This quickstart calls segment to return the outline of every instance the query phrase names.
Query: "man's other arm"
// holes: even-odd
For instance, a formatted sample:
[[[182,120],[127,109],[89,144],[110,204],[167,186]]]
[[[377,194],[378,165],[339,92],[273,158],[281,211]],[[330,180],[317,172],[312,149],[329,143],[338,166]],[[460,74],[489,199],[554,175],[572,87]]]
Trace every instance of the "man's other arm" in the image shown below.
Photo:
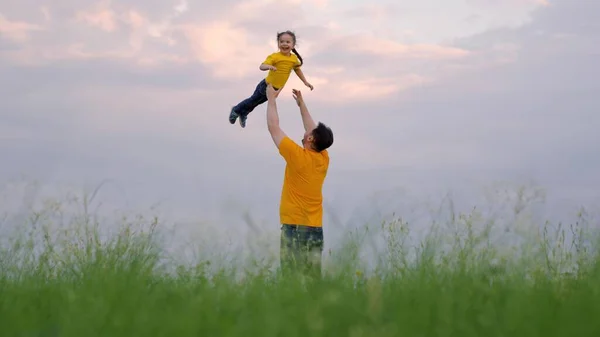
[[[297,103],[299,107],[303,124],[305,131],[311,131],[316,128],[316,124],[313,119],[304,101],[301,91],[293,88],[293,96]]]
[[[305,130],[306,131],[311,131],[316,128],[316,124],[313,119],[304,101],[301,101],[299,105],[301,116]]]

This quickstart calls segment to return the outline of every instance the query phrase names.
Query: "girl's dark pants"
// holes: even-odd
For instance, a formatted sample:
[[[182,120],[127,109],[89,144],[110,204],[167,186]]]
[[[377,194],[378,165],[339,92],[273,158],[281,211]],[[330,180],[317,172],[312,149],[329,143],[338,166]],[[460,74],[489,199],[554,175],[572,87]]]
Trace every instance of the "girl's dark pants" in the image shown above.
[[[286,276],[293,272],[299,272],[317,278],[321,278],[321,266],[324,243],[323,231],[321,227],[314,227],[298,225],[283,224],[281,228],[280,253],[281,270]]]
[[[246,117],[251,112],[258,106],[264,103],[268,100],[267,98],[266,91],[267,85],[265,79],[264,79],[258,83],[253,94],[236,105],[233,109],[238,115]]]

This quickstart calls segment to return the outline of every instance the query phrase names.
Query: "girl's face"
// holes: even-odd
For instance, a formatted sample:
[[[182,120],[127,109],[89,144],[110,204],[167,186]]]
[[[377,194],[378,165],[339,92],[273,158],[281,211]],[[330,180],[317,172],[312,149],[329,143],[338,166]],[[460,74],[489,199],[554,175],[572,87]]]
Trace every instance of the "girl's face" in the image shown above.
[[[280,36],[278,43],[280,51],[284,53],[290,53],[291,51],[294,47],[294,41],[292,36],[288,34],[284,34]]]

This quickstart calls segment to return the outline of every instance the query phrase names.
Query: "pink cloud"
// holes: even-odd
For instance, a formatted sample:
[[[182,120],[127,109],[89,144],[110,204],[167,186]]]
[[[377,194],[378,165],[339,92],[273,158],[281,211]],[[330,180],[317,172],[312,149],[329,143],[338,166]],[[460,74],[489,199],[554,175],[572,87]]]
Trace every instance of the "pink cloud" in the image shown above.
[[[111,40],[106,40],[70,41],[70,46],[67,53],[60,53],[60,57],[89,58],[131,58],[136,64],[148,66],[160,64],[164,62],[182,62],[186,55],[178,55],[160,50],[155,43],[153,48],[147,48],[149,42],[158,42],[167,46],[173,46],[177,42],[169,35],[173,28],[171,23],[173,19],[188,11],[188,2],[184,0],[172,7],[170,12],[164,13],[160,19],[150,20],[139,8],[121,4],[114,4],[109,1],[102,1],[85,10],[78,11],[75,16],[75,22],[94,27],[106,32],[115,32],[122,28],[129,28],[129,32],[111,37]],[[126,40],[129,48],[121,47]]]
[[[329,0],[285,0],[282,2],[285,2],[289,4],[296,5],[306,4],[311,5],[319,9],[324,9],[328,7],[329,5]],[[257,1],[255,0],[249,0],[252,1]]]
[[[364,35],[348,36],[336,41],[346,50],[350,52],[365,54],[386,58],[395,57],[401,57],[425,59],[438,59],[457,58],[464,57],[469,55],[469,51],[459,48],[430,44],[403,44],[392,40]]]
[[[307,78],[315,87],[315,91],[307,93],[316,100],[336,104],[345,104],[353,102],[363,102],[382,99],[412,88],[432,83],[444,76],[443,69],[459,60],[465,60],[471,56],[470,52],[463,49],[438,45],[416,44],[402,44],[392,40],[364,35],[344,35],[337,32],[329,32],[305,45],[302,45],[302,54],[307,61],[304,71]],[[364,67],[356,68],[349,64],[340,64],[336,66],[326,67],[311,62],[311,57],[323,53],[327,53],[331,48],[340,49],[348,56],[345,60],[350,60],[367,55]],[[415,70],[398,64],[398,58],[408,58],[423,62],[436,62],[439,72],[433,73]],[[308,90],[298,78],[292,74],[286,87]]]
[[[343,104],[363,102],[382,99],[407,89],[430,83],[434,80],[423,75],[413,74],[407,74],[394,77],[360,77],[354,78],[329,76],[331,77],[317,77],[310,79],[311,83],[315,86],[315,90],[311,92],[302,83],[299,79],[294,78],[289,81],[287,87],[300,89],[310,95],[312,100],[336,104]]]
[[[500,1],[494,0],[468,0],[467,2],[470,6],[481,7],[520,7],[543,6],[551,6],[550,2],[547,0],[504,0]]]
[[[69,39],[69,31],[61,32],[61,44],[47,44],[41,39],[22,46],[20,50],[9,50],[1,52],[3,57],[13,63],[24,65],[35,65],[48,64],[57,60],[80,59],[103,59],[130,60],[132,65],[146,67],[158,66],[167,63],[183,64],[190,60],[189,55],[178,50],[168,49],[176,43],[171,36],[163,32],[172,29],[170,21],[175,17],[187,11],[187,5],[185,1],[174,7],[172,14],[166,14],[161,21],[153,22],[138,9],[124,5],[113,5],[109,2],[100,2],[85,10],[77,11],[72,20],[64,19],[60,22],[52,22],[53,28],[64,27],[71,29],[76,29],[81,25],[95,27],[109,34],[123,28],[122,34],[111,34],[102,39],[78,39]],[[28,36],[29,31],[43,29],[39,26],[25,23],[7,21],[0,17],[0,31],[5,32],[8,36],[23,42]],[[50,21],[50,9],[43,7],[42,12],[46,21]],[[49,33],[43,36],[54,38]]]
[[[273,4],[267,0],[238,1],[228,11],[209,20],[186,19],[182,24],[174,19],[190,10],[186,0],[169,5],[160,15],[149,13],[142,8],[108,2],[101,2],[76,14],[75,27],[82,24],[92,26],[107,32],[115,32],[119,29],[119,34],[108,34],[102,39],[68,40],[61,45],[30,45],[24,50],[8,52],[14,62],[34,64],[63,59],[105,59],[126,60],[131,66],[154,67],[166,64],[200,63],[210,71],[213,79],[231,80],[235,83],[245,79],[259,80],[266,75],[257,68],[267,55],[277,50],[273,35],[266,35],[267,28],[258,32],[252,25],[273,26],[272,32],[284,29],[278,26],[279,21],[258,21]],[[434,82],[458,68],[451,68],[456,64],[466,64],[470,58],[483,62],[482,55],[466,50],[449,46],[430,44],[405,44],[380,36],[348,33],[340,28],[344,22],[313,22],[302,14],[306,5],[327,7],[332,10],[327,0],[312,0],[307,3],[295,0],[285,0],[276,5],[278,9],[296,11],[301,23],[297,29],[300,39],[299,50],[306,62],[304,73],[317,90],[307,93],[317,100],[338,104],[381,99],[408,89]],[[497,53],[503,55],[501,62],[508,62],[516,56],[516,51],[508,46],[499,46]],[[336,66],[327,66],[325,55],[331,53],[332,48],[344,54]],[[293,73],[287,87],[308,90]],[[377,18],[385,14],[384,9],[373,4],[371,11]],[[436,73],[429,72],[430,66],[419,67],[422,62],[429,62],[436,67]],[[367,60],[367,64],[358,68],[353,65],[362,60]],[[418,64],[419,68],[411,67],[413,61]],[[412,63],[402,62],[408,58]]]
[[[76,20],[80,22],[84,22],[89,25],[100,29],[107,32],[114,32],[118,28],[116,16],[115,12],[111,9],[109,4],[103,3],[99,3],[90,10],[78,11],[76,15]]]
[[[379,72],[389,68],[386,64],[396,62],[394,57],[404,57],[437,61],[460,58],[470,55],[468,51],[457,48],[434,45],[406,45],[377,37],[361,36],[343,36],[337,33],[332,37],[333,32],[325,32],[314,39],[302,42],[301,53],[309,63],[303,70],[307,78],[317,89],[311,93],[317,100],[337,103],[358,102],[379,99],[413,87],[430,83],[436,79],[429,75],[410,72],[403,73],[396,71],[397,76]],[[178,27],[184,34],[188,40],[196,60],[209,66],[214,77],[228,79],[240,79],[255,75],[256,80],[265,75],[256,68],[269,53],[277,50],[274,41],[268,40],[261,44],[259,38],[243,27],[236,26],[229,21],[223,20],[200,25],[182,25]],[[312,56],[321,52],[327,52],[328,48],[339,43],[349,54],[368,54],[373,57],[373,71],[367,73],[354,69],[349,72],[344,64],[329,68],[310,62]],[[292,74],[286,87],[308,90],[295,74]]]
[[[481,71],[501,66],[518,61],[519,54],[521,47],[514,43],[496,43],[485,49],[471,51],[469,56],[460,62],[450,63],[445,66],[440,72],[440,75],[444,77],[454,77],[458,79],[463,75],[475,71]]]
[[[19,21],[11,21],[7,19],[0,13],[0,35],[12,40],[16,42],[25,42],[29,40],[31,32],[45,30],[42,26],[25,22]]]
[[[125,16],[124,20],[131,28],[131,32],[129,38],[129,44],[134,51],[140,51],[143,47],[145,39],[147,34],[144,30],[144,28],[147,24],[147,19],[141,14],[134,10],[130,10]]]
[[[45,21],[48,22],[52,20],[52,15],[51,17],[50,9],[46,6],[41,6],[40,9],[41,14],[42,12],[42,16],[43,16]]]
[[[394,5],[390,4],[366,3],[366,4],[358,6],[346,11],[345,15],[352,18],[365,18],[369,20],[375,24],[385,23],[385,20],[392,19],[399,14],[398,8]]]
[[[269,49],[267,44],[260,45],[252,43],[250,34],[243,28],[235,26],[228,21],[215,21],[202,25],[182,25],[177,28],[186,36],[195,59],[211,67],[213,75],[217,78],[242,78],[250,74],[259,72],[258,68],[260,64],[273,50]]]
[[[126,22],[133,28],[135,29],[139,29],[143,27],[147,22],[147,19],[141,14],[137,11],[133,10],[129,10],[125,17]]]
[[[104,58],[121,59],[131,59],[138,65],[147,67],[160,65],[164,63],[183,64],[188,62],[188,58],[174,54],[164,53],[154,53],[150,55],[145,55],[134,50],[112,50],[91,52],[85,50],[85,46],[82,44],[75,44],[68,47],[65,53],[57,56],[57,58],[78,59],[100,59]]]

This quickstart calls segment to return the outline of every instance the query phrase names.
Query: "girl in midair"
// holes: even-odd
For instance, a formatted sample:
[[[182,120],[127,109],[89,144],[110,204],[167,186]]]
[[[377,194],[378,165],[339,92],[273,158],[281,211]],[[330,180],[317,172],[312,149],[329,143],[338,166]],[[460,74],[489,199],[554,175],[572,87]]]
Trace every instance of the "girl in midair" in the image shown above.
[[[277,39],[279,51],[268,55],[264,62],[260,66],[260,70],[265,71],[269,71],[268,75],[258,83],[253,94],[239,103],[230,110],[229,120],[232,125],[239,118],[241,128],[245,128],[247,116],[259,105],[267,101],[266,90],[267,85],[270,84],[277,90],[283,88],[289,78],[292,69],[307,87],[313,90],[313,86],[307,81],[301,69],[303,62],[302,58],[295,49],[296,41],[296,34],[288,30],[277,34]]]

